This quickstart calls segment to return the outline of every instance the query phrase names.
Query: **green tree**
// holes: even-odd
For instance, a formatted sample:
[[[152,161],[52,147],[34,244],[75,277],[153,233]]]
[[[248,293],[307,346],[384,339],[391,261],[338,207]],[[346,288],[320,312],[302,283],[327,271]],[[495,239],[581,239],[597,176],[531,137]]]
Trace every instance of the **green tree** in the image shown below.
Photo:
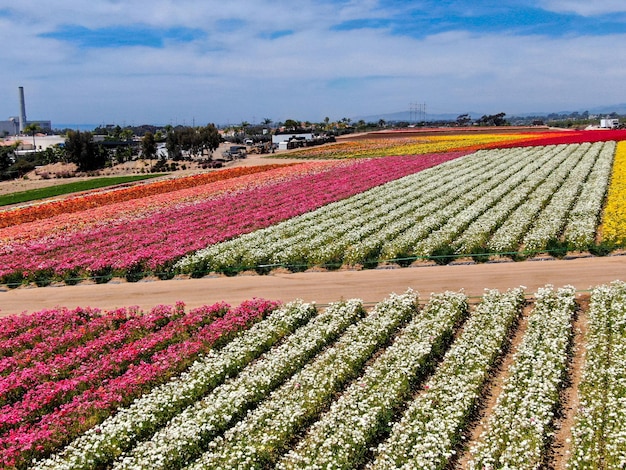
[[[127,128],[126,127],[120,134],[120,140],[124,141],[128,141],[132,139],[133,137],[133,132],[131,129]]]
[[[65,149],[68,161],[77,165],[79,171],[91,171],[96,169],[103,168],[107,160],[107,152],[102,148],[96,145],[93,141],[93,135],[89,132],[71,131],[68,131],[65,143]]]
[[[153,133],[149,131],[144,134],[144,136],[142,139],[142,154],[145,159],[151,160],[155,157],[157,150],[157,145],[155,137]]]
[[[242,122],[240,125],[241,129],[242,127],[244,137],[246,136],[247,130],[247,129],[250,125],[250,123],[246,121],[242,121]]]
[[[4,173],[13,163],[15,158],[15,151],[19,145],[19,143],[16,143],[10,146],[0,146],[0,172]]]
[[[465,126],[466,126],[470,124],[472,120],[470,115],[468,114],[462,114],[457,117],[456,121],[458,126],[464,127]]]
[[[486,126],[503,126],[508,125],[508,121],[503,117],[507,114],[503,112],[493,115],[484,115],[476,121],[479,125]]]
[[[222,141],[222,138],[214,124],[209,124],[204,127],[199,129],[200,147],[202,152],[206,151],[210,154],[217,149]]]
[[[36,133],[40,132],[41,128],[39,124],[37,123],[30,123],[24,128],[24,132],[27,134],[32,135],[33,141],[33,150],[36,150],[35,137]]]

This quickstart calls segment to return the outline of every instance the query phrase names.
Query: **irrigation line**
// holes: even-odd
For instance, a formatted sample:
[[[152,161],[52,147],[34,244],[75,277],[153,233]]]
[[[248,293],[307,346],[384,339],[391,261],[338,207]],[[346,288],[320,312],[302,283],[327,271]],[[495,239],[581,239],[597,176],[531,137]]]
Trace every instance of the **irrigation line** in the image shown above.
[[[128,272],[117,274],[113,272],[103,275],[99,275],[63,278],[53,275],[49,278],[44,278],[2,283],[0,287],[10,289],[33,284],[43,288],[55,282],[63,282],[67,285],[74,285],[84,281],[93,281],[99,284],[105,284],[116,278],[125,278],[129,282],[138,282],[149,276],[155,276],[160,279],[165,280],[174,278],[179,273],[171,272],[158,272],[150,271]],[[525,257],[530,255],[547,254],[557,254],[565,256],[568,251],[563,249],[554,249],[552,250],[531,250],[500,252],[457,254],[425,255],[387,259],[368,260],[365,264],[378,265],[382,263],[395,263],[402,267],[408,267],[412,263],[419,260],[424,261],[433,261],[438,265],[446,265],[455,259],[464,258],[484,258],[501,256],[506,257]],[[276,263],[272,264],[263,264],[251,266],[232,266],[228,272],[210,270],[194,271],[193,278],[200,278],[212,274],[223,274],[235,276],[240,272],[251,271],[264,272],[271,269],[284,268],[294,272],[302,272],[313,267],[327,268],[331,270],[339,270],[345,263],[306,264],[288,263]],[[127,278],[132,275],[133,281]],[[450,262],[440,262],[449,259]],[[484,261],[485,265],[491,261]],[[618,254],[609,256],[622,256]],[[385,269],[383,268],[370,268],[374,269]],[[479,260],[477,264],[482,264]]]

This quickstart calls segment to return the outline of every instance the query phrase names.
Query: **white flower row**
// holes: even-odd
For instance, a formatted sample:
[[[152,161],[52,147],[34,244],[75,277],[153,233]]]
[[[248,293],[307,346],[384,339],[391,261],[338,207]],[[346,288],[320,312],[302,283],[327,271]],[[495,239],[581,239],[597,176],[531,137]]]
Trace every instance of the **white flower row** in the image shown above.
[[[589,326],[586,341],[586,350],[582,381],[579,387],[579,405],[572,433],[572,452],[567,466],[571,469],[595,469],[626,468],[626,378],[626,284],[620,280],[608,285],[595,287],[592,292],[589,310]]]
[[[580,194],[604,144],[602,141],[593,144],[585,143],[580,146],[583,156],[578,164],[570,173],[560,188],[555,192],[547,205],[539,215],[531,230],[525,235],[523,242],[526,250],[536,251],[545,249],[550,240],[557,240],[562,233],[567,223],[570,211]]]
[[[449,292],[441,294],[433,294],[425,308],[398,336],[392,345],[348,387],[326,413],[314,424],[300,444],[283,458],[277,467],[284,470],[293,468],[322,469],[350,469],[358,466],[381,429],[386,427],[394,412],[411,393],[411,386],[423,376],[428,365],[441,351],[451,336],[457,323],[464,318],[467,312],[467,297],[460,293]]]
[[[511,215],[496,231],[488,243],[488,248],[494,252],[508,252],[517,251],[521,239],[536,220],[541,211],[550,200],[555,192],[559,189],[569,174],[576,166],[584,154],[577,143],[567,146],[568,156],[562,164],[540,185],[531,193],[524,203],[519,206]]]
[[[494,206],[488,210],[475,220],[469,226],[454,242],[455,252],[459,254],[474,254],[486,251],[487,243],[491,236],[506,219],[510,217],[511,213],[527,199],[537,187],[545,181],[547,177],[559,167],[569,154],[567,145],[560,145],[545,149],[545,150],[537,161],[539,164],[518,186],[514,188]]]
[[[401,233],[381,246],[381,257],[385,259],[393,259],[404,256],[415,256],[414,248],[417,243],[427,237],[433,232],[441,228],[446,222],[482,196],[497,187],[498,182],[502,181],[504,176],[509,176],[513,160],[515,166],[520,165],[520,160],[524,160],[524,149],[527,154],[535,151],[519,148],[513,149],[495,150],[478,154],[484,157],[484,165],[475,172],[467,183],[457,186],[456,192],[450,192],[434,201],[434,206],[430,208],[427,216],[413,224]]]
[[[433,254],[438,249],[449,245],[455,240],[478,218],[486,212],[495,207],[502,206],[502,202],[508,200],[510,193],[520,187],[528,177],[538,171],[542,165],[548,163],[551,152],[543,152],[543,156],[536,148],[532,148],[526,153],[525,158],[518,161],[512,161],[508,167],[489,180],[489,185],[477,193],[477,198],[471,202],[467,201],[458,207],[458,212],[449,218],[441,228],[430,233],[427,238],[419,241],[411,250],[415,254],[426,256]]]
[[[400,420],[393,425],[389,438],[377,447],[374,459],[367,468],[372,469],[437,469],[445,467],[462,435],[464,428],[481,394],[481,390],[495,362],[500,355],[507,336],[515,321],[521,314],[525,302],[523,289],[519,288],[503,293],[493,290],[485,292],[481,302],[472,313],[461,334],[446,354],[442,363],[424,387],[424,391],[411,403]]]
[[[339,336],[345,329],[365,314],[360,300],[350,300],[329,305],[324,312],[297,330],[282,343],[269,351],[247,367],[235,377],[223,384],[176,416],[150,439],[143,442],[114,464],[113,469],[162,469],[177,468],[197,458],[206,443],[229,427],[244,415],[246,411],[256,405],[272,391],[302,367],[324,347]]]
[[[206,262],[211,268],[218,269],[223,266],[252,266],[267,263],[291,262],[292,257],[299,258],[297,251],[302,245],[319,247],[329,245],[328,241],[339,238],[347,230],[343,227],[353,221],[355,213],[364,212],[376,214],[388,213],[389,208],[379,209],[380,206],[392,202],[397,206],[407,199],[407,192],[414,193],[416,187],[428,189],[423,194],[428,197],[431,191],[435,189],[442,179],[451,181],[460,175],[467,165],[461,158],[372,189],[342,201],[334,202],[316,210],[288,220],[271,227],[253,232],[199,251],[179,261],[178,266],[183,269],[187,269],[197,263]],[[317,239],[316,243],[311,244],[310,239]]]
[[[109,418],[76,439],[59,453],[34,465],[34,469],[67,470],[100,468],[103,464],[110,461],[135,444],[138,440],[151,435],[174,416],[212,390],[230,376],[235,375],[254,359],[313,317],[317,311],[315,305],[299,301],[295,301],[277,309],[266,318],[232,340],[220,350],[212,350],[204,356],[193,363],[187,371],[137,399],[130,406],[118,410],[117,414]]]
[[[507,155],[515,150],[510,150],[505,153],[481,152],[446,163],[380,186],[342,201],[335,202],[317,210],[288,220],[271,227],[240,236],[232,240],[211,246],[181,260],[176,266],[184,270],[191,270],[195,264],[205,263],[210,270],[231,266],[254,266],[266,264],[292,264],[296,262],[321,263],[343,259],[344,253],[351,246],[361,241],[364,235],[354,236],[356,229],[373,237],[393,221],[404,221],[404,226],[396,229],[402,231],[442,206],[441,198],[459,198],[466,191],[459,183],[476,184],[476,175],[484,165],[492,161],[499,161],[502,168],[506,167]]]
[[[452,201],[463,196],[468,185],[479,183],[474,176],[486,163],[492,161],[488,158],[498,156],[494,153],[486,155],[482,152],[477,152],[470,157],[466,157],[463,161],[466,165],[462,174],[451,180],[442,179],[435,182],[436,188],[415,186],[416,194],[403,203],[402,211],[394,211],[381,217],[380,228],[369,236],[356,241],[345,248],[344,263],[352,265],[378,259],[384,246],[391,240],[395,239],[410,228],[421,224],[425,218],[440,210],[442,206],[442,201]],[[369,224],[376,223],[370,220]],[[387,259],[391,256],[387,254]]]
[[[584,250],[594,243],[598,222],[602,208],[602,203],[608,189],[616,146],[616,142],[608,141],[601,149],[596,162],[570,215],[564,234],[566,242],[573,248],[579,250]]]
[[[502,391],[488,420],[486,429],[471,450],[472,458],[469,464],[470,469],[514,468],[518,470],[539,468],[545,456],[546,445],[551,433],[551,426],[559,399],[560,391],[566,372],[571,334],[571,320],[576,307],[574,287],[569,286],[556,290],[548,286],[539,290],[536,295],[535,307],[528,320],[528,327],[521,344],[515,354]]]
[[[188,468],[194,469],[238,469],[265,468],[278,459],[291,439],[311,420],[318,415],[342,386],[357,375],[369,357],[389,340],[401,324],[417,313],[417,295],[411,291],[401,295],[394,295],[375,306],[371,313],[358,323],[349,327],[344,335],[330,348],[326,350],[274,392],[245,418],[209,444],[209,451]]]

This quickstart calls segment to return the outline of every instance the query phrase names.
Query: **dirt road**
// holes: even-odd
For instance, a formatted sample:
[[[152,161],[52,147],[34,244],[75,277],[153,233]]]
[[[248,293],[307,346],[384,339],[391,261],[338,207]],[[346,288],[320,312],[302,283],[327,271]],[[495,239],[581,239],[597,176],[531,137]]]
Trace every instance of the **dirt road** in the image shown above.
[[[479,296],[488,288],[505,289],[524,285],[529,293],[549,283],[557,287],[570,284],[582,292],[594,286],[616,280],[626,280],[626,255],[600,258],[493,263],[474,265],[429,266],[355,271],[313,272],[259,276],[215,277],[162,281],[144,281],[136,283],[116,282],[101,285],[87,284],[72,286],[22,288],[11,290],[3,289],[0,293],[0,316],[63,306],[69,307],[90,306],[105,309],[135,305],[148,309],[159,304],[171,304],[181,300],[190,308],[223,300],[233,305],[254,297],[288,301],[298,298],[323,304],[348,298],[359,298],[368,303],[378,302],[392,292],[403,292],[409,287],[419,291],[425,298],[432,292],[463,289],[469,296]]]

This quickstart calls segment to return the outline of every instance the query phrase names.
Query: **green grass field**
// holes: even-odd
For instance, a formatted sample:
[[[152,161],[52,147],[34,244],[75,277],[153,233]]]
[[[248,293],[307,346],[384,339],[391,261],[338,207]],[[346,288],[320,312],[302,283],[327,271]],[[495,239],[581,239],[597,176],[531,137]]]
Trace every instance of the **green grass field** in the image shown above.
[[[147,174],[145,175],[140,175],[96,178],[81,181],[25,191],[17,192],[4,195],[0,195],[0,206],[3,206],[42,199],[77,192],[101,188],[126,183],[139,181],[154,178],[164,174]]]

